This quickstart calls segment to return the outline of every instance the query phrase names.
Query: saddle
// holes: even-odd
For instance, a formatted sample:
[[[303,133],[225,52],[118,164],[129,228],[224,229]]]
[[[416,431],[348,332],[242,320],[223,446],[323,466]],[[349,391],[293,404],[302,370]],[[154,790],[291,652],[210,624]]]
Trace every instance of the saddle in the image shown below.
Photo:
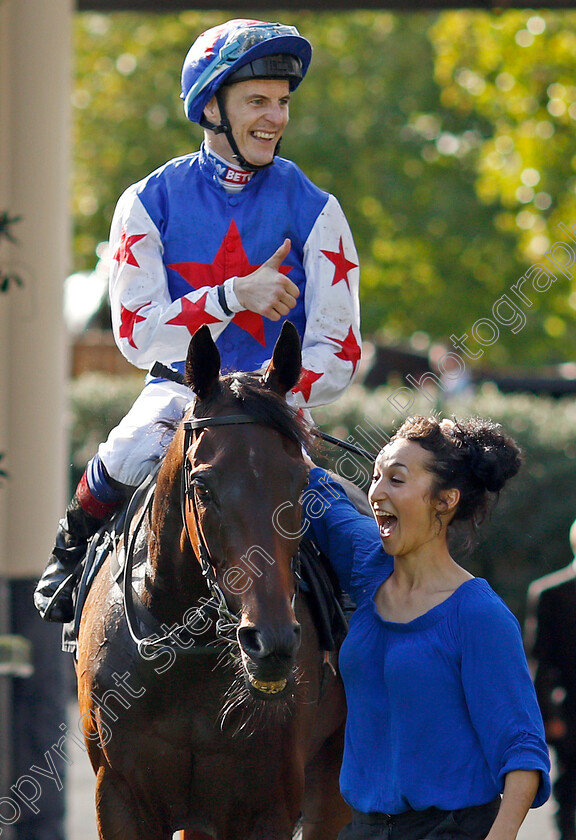
[[[328,559],[311,540],[305,537],[301,542],[293,562],[296,590],[304,593],[311,611],[318,637],[319,649],[325,652],[325,658],[337,649],[347,633],[349,617],[356,608],[349,596],[342,591]],[[117,513],[93,537],[78,572],[78,581],[74,594],[74,619],[63,627],[62,650],[77,656],[77,642],[83,607],[98,572],[108,557],[112,554],[112,576],[114,581],[122,587],[125,567],[124,554],[115,551],[121,533],[130,534],[134,529],[134,519],[142,503],[154,487],[149,480],[136,490],[128,504]],[[125,610],[133,612],[133,619],[148,633],[156,629],[152,616],[148,613],[135,594],[130,605],[125,602]],[[129,565],[131,575],[138,575],[138,569],[143,567],[147,556],[142,544]]]

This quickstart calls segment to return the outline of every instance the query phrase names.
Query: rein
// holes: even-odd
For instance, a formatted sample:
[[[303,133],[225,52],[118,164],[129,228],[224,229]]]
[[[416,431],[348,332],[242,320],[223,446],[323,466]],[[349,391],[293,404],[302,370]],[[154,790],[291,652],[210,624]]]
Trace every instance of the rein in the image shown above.
[[[221,642],[204,645],[183,645],[181,634],[192,632],[186,624],[174,625],[162,636],[155,634],[143,637],[137,631],[139,620],[150,628],[165,630],[140,601],[135,602],[132,584],[132,573],[137,539],[145,518],[151,507],[156,486],[152,476],[148,477],[134,494],[127,509],[124,534],[125,562],[122,589],[128,630],[141,655],[145,658],[149,657],[151,651],[166,648],[189,654],[209,654],[220,653],[231,644],[226,634],[237,627],[240,618],[229,610],[225,597],[216,579],[210,557],[209,551],[200,527],[194,489],[190,480],[190,468],[185,456],[191,444],[194,431],[209,426],[233,425],[258,422],[255,418],[245,415],[229,415],[225,416],[184,421],[185,431],[180,504],[183,523],[189,542],[193,545],[186,517],[186,505],[191,502],[198,536],[201,571],[206,581],[211,599],[201,599],[201,606],[196,611],[196,617],[208,610],[215,610],[218,617],[216,621],[216,634]],[[130,524],[141,501],[142,506],[134,528],[130,534]]]
[[[122,582],[122,590],[126,621],[129,633],[142,658],[153,658],[152,654],[153,650],[176,650],[181,653],[196,655],[200,654],[219,653],[226,649],[228,645],[224,643],[205,645],[183,645],[181,633],[192,633],[186,624],[174,625],[166,632],[166,625],[161,625],[159,621],[153,617],[137,596],[135,601],[132,579],[136,542],[145,518],[151,508],[156,484],[151,474],[134,493],[127,508],[124,529],[124,543],[125,559]],[[139,635],[138,628],[140,622],[154,633],[145,637]],[[140,504],[142,505],[134,528],[130,534],[130,525]],[[198,613],[207,608],[217,608],[207,600],[198,609]],[[164,635],[159,635],[158,630],[163,631]]]

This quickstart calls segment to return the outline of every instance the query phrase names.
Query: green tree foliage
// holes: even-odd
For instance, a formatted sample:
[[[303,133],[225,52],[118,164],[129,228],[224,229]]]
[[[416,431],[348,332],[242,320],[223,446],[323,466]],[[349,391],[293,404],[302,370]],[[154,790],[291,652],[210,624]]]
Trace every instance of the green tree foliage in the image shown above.
[[[576,119],[576,87],[573,70],[576,53],[576,15],[572,12],[512,12],[500,15],[472,12],[444,14],[430,31],[436,54],[436,78],[442,89],[441,102],[464,119],[486,119],[491,127],[490,134],[480,148],[476,163],[476,188],[480,201],[493,209],[495,227],[516,237],[518,258],[526,263],[544,262],[544,254],[558,242],[575,244],[559,225],[571,228],[576,222],[576,160],[574,142]],[[546,295],[546,304],[541,306],[541,330],[537,351],[550,356],[553,347],[574,348],[575,338],[576,282],[556,269],[557,282]],[[552,256],[564,266],[573,259],[567,249],[553,247]]]
[[[451,334],[463,335],[480,318],[491,318],[492,306],[536,259],[522,244],[528,227],[528,208],[508,207],[498,179],[502,173],[486,169],[500,136],[499,87],[485,83],[484,98],[469,92],[475,77],[484,78],[476,64],[483,35],[474,32],[476,16],[465,12],[438,16],[359,11],[341,14],[270,11],[267,18],[293,21],[315,46],[311,73],[292,99],[291,122],[283,143],[283,153],[294,159],[315,182],[338,196],[354,230],[362,266],[363,332],[389,340],[406,339],[416,332],[445,343]],[[202,132],[184,119],[179,98],[179,75],[184,55],[198,32],[225,19],[226,15],[189,12],[176,15],[77,15],[77,78],[74,93],[76,120],[74,204],[77,268],[92,268],[96,244],[106,239],[114,205],[121,191],[169,158],[198,148]],[[500,326],[498,339],[484,348],[484,362],[566,361],[574,355],[576,336],[568,321],[570,305],[565,283],[559,282],[552,292],[537,294],[521,332]],[[556,177],[535,190],[534,200],[543,205],[550,194],[556,207],[571,187],[560,176],[567,154],[547,148],[565,135],[557,130],[541,149]],[[496,51],[507,47],[494,25],[527,29],[538,16],[528,11],[477,17]],[[501,53],[499,73],[521,74],[511,65],[527,52],[515,43],[511,51]],[[563,76],[557,63],[545,68],[552,84],[564,85],[571,66],[566,46]],[[522,168],[539,170],[540,164],[530,157]],[[557,216],[572,220],[566,207]],[[550,217],[551,209],[538,211],[543,219]]]

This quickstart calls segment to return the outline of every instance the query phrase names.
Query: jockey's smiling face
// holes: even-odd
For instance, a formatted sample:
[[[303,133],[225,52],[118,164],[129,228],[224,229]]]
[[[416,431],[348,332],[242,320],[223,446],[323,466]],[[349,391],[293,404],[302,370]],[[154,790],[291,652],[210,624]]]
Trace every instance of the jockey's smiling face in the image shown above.
[[[290,93],[288,80],[255,79],[236,83],[224,88],[225,107],[232,130],[241,155],[250,163],[259,166],[267,165],[273,160],[274,152],[288,122]],[[238,163],[233,156],[232,150],[224,133],[218,134],[208,131],[207,135],[209,148],[231,163]],[[214,96],[205,108],[205,113],[209,120],[215,124],[220,124],[220,113]]]

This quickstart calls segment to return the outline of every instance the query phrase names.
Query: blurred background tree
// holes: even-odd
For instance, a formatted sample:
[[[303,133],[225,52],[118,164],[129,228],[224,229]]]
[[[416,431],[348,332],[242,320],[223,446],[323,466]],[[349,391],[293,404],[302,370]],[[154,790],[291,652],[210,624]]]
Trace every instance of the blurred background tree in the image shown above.
[[[338,196],[354,230],[362,266],[363,334],[387,341],[430,339],[437,342],[467,331],[478,318],[490,317],[492,304],[556,241],[567,240],[556,225],[576,223],[576,158],[571,134],[576,112],[576,86],[571,84],[576,48],[576,13],[515,11],[500,14],[462,11],[433,15],[359,11],[342,14],[269,11],[269,19],[291,20],[315,45],[311,72],[292,100],[291,122],[283,143],[283,154],[294,159],[317,184]],[[76,270],[94,268],[97,243],[106,240],[114,205],[122,190],[170,158],[197,149],[203,133],[184,119],[179,96],[182,59],[198,32],[225,19],[225,13],[187,13],[162,15],[81,13],[76,17],[77,71],[73,97],[76,116],[74,202]],[[576,355],[576,288],[560,273],[557,282],[530,307],[526,326],[516,334],[504,328],[483,359],[494,364],[568,362]]]
[[[576,219],[576,160],[574,138],[576,119],[576,87],[573,70],[576,53],[576,16],[572,13],[524,13],[513,11],[499,16],[471,13],[443,15],[429,32],[437,54],[436,78],[442,90],[442,103],[465,119],[487,119],[491,131],[481,146],[476,162],[476,192],[481,203],[494,209],[494,228],[510,233],[515,239],[517,256],[525,265],[541,261],[551,245],[560,240],[574,243],[558,229],[559,223],[571,228]],[[546,294],[538,320],[539,333],[534,346],[537,358],[552,359],[557,348],[573,349],[575,336],[576,284],[556,272],[560,280]]]

